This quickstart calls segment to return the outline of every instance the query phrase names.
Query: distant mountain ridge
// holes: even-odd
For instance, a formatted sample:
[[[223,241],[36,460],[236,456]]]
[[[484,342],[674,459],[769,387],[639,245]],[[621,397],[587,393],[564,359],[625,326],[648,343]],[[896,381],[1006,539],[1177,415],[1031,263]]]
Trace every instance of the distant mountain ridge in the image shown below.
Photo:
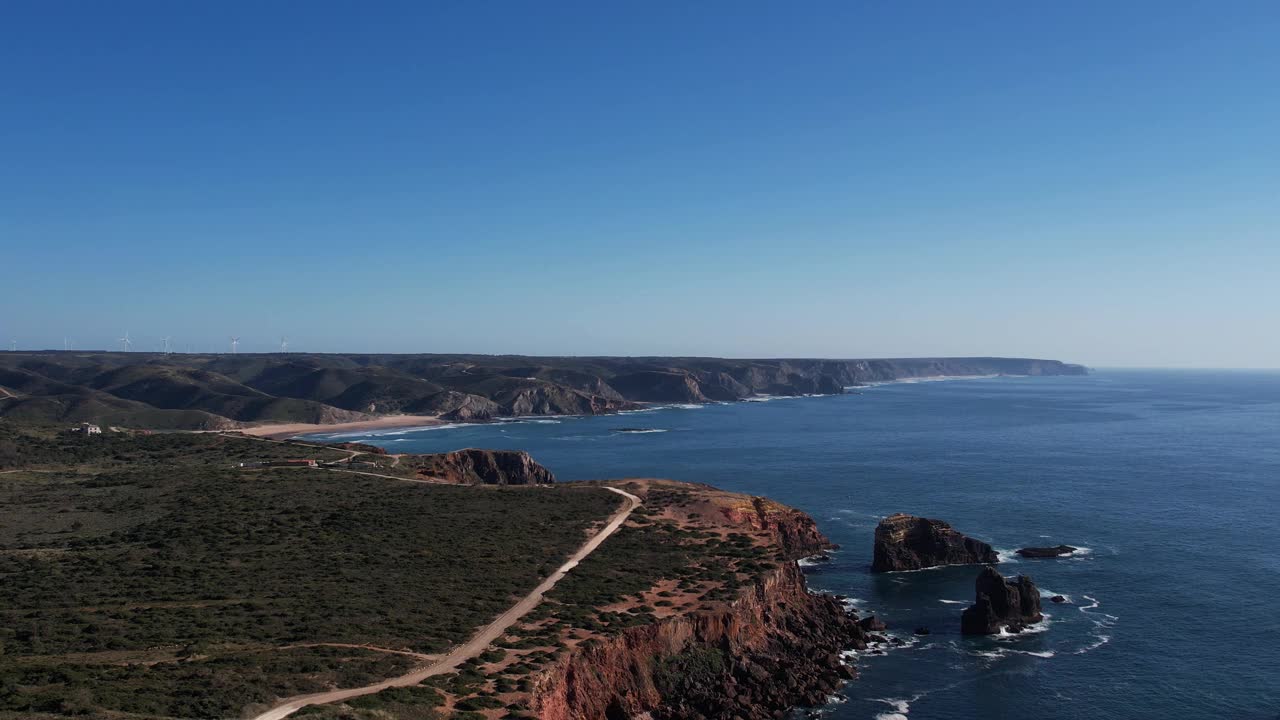
[[[1083,375],[1087,368],[1054,360],[1015,358],[793,359],[738,359],[655,357],[555,357],[456,355],[338,354],[226,354],[220,355],[51,351],[0,353],[0,417],[41,422],[93,422],[160,429],[221,429],[266,422],[336,423],[392,414],[438,415],[446,420],[467,422],[526,415],[601,414],[639,407],[642,403],[696,403],[739,400],[758,395],[840,394],[845,388],[867,383],[942,376],[1019,375]]]

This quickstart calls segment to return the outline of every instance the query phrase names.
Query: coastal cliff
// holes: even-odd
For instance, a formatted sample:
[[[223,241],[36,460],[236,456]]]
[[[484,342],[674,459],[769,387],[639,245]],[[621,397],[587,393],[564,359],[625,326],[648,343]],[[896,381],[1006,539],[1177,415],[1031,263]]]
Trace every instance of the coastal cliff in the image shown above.
[[[798,559],[838,547],[818,530],[816,522],[807,514],[763,497],[752,497],[748,500],[721,510],[730,522],[769,532],[788,559]]]
[[[806,514],[763,498],[728,493],[710,488],[654,480],[625,485],[660,509],[658,515],[699,534],[729,533],[723,537],[753,537],[758,559],[737,567],[751,572],[725,600],[708,602],[578,643],[539,673],[527,703],[533,716],[543,720],[619,720],[648,714],[666,720],[763,720],[775,718],[794,706],[819,705],[843,682],[856,674],[842,659],[841,652],[883,640],[870,634],[856,616],[832,596],[811,593],[795,560],[834,547]],[[731,568],[743,554],[739,551],[720,560],[709,559],[708,565]],[[662,596],[645,593],[639,600]],[[660,578],[654,588],[667,587]]]
[[[403,456],[401,464],[414,470],[415,474],[422,478],[457,484],[515,485],[550,484],[556,482],[552,472],[532,459],[528,452],[503,450],[465,449],[457,451],[436,454]]]
[[[536,684],[532,700],[533,714],[541,720],[585,720],[631,718],[650,711],[655,717],[676,720],[707,718],[766,720],[795,705],[820,705],[853,671],[839,658],[842,650],[865,646],[865,634],[854,617],[830,596],[809,594],[799,568],[791,562],[768,573],[724,608],[672,617],[650,625],[632,628],[591,647],[577,650],[549,670]]]
[[[1001,375],[1084,375],[1086,368],[1053,360],[1017,358],[932,358],[863,360],[485,356],[479,355],[256,354],[216,355],[43,351],[0,354],[0,416],[52,422],[85,421],[133,427],[191,429],[234,426],[238,423],[341,423],[389,415],[430,415],[447,421],[470,422],[533,415],[592,415],[635,409],[642,403],[693,403],[737,401],[759,395],[831,395],[862,384],[917,378]]]

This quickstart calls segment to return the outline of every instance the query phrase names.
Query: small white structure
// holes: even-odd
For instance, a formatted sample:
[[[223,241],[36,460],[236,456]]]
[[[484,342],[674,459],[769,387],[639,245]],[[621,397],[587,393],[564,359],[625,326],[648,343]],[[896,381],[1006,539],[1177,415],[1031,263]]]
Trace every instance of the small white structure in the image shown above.
[[[72,428],[70,432],[79,433],[86,435],[102,435],[102,430],[100,426],[86,422],[84,422],[78,427]]]

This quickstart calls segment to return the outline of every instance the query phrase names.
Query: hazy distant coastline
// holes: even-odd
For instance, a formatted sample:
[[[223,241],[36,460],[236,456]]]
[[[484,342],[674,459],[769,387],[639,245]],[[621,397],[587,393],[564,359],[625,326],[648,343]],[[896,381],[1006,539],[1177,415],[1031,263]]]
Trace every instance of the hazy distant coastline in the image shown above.
[[[157,429],[253,429],[253,433],[276,436],[341,427],[360,429],[428,425],[437,422],[478,422],[521,416],[594,415],[641,408],[654,403],[700,403],[745,400],[753,397],[840,394],[848,387],[894,381],[1001,375],[1083,375],[1087,368],[1055,360],[1018,358],[761,359],[352,354],[181,354],[51,351],[0,353],[0,417],[37,422],[84,422]]]

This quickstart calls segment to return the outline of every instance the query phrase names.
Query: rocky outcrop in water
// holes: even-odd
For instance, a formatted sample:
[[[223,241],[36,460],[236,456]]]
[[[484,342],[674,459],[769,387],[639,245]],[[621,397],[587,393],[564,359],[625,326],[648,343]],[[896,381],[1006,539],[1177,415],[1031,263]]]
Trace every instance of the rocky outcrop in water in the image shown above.
[[[872,572],[888,572],[919,569],[943,565],[994,563],[998,560],[997,553],[989,544],[966,536],[955,530],[946,522],[899,513],[882,520],[876,528]]]
[[[1075,552],[1078,548],[1066,545],[1059,545],[1052,547],[1033,547],[1023,548],[1016,551],[1020,556],[1031,558],[1054,558],[1069,555]]]
[[[985,567],[976,580],[976,602],[962,613],[961,632],[968,635],[983,635],[998,634],[1002,628],[1010,632],[1019,632],[1028,625],[1042,620],[1039,590],[1028,576],[1020,575],[1016,579],[1004,577],[992,567]]]
[[[555,483],[555,478],[551,471],[535,461],[524,451],[466,449],[452,452],[428,455],[404,456],[400,465],[412,468],[418,476],[458,484],[527,485]]]

